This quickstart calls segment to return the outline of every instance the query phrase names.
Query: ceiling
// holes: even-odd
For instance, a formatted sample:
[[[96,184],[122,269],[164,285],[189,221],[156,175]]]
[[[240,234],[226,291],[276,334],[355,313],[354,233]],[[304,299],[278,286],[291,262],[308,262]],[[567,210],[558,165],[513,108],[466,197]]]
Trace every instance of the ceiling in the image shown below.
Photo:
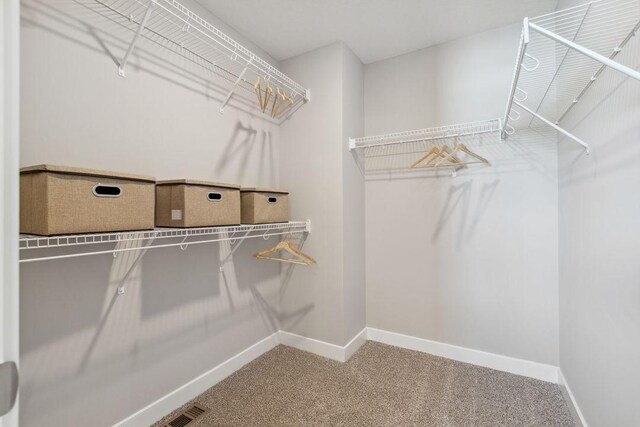
[[[526,16],[530,17],[554,11],[558,0],[235,0],[198,0],[210,11],[267,52],[277,60],[282,60],[340,40],[345,42],[365,64],[520,21]]]

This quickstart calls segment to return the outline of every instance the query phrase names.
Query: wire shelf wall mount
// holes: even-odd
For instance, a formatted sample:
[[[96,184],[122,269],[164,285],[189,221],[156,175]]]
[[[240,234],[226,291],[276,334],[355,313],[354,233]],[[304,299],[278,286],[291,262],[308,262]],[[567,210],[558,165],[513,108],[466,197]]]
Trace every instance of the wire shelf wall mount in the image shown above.
[[[640,73],[632,68],[614,60],[640,29],[640,2],[636,0],[595,0],[588,3],[529,19],[524,19],[508,102],[503,120],[502,139],[506,138],[520,128],[529,127],[542,123],[549,126],[582,146],[588,155],[590,148],[586,142],[561,126],[562,122],[600,77],[604,70],[610,68],[640,81]],[[528,123],[520,120],[525,113],[530,116]]]
[[[96,5],[118,17],[120,21],[134,32],[132,39],[118,66],[118,74],[124,77],[131,56],[143,36],[171,50],[181,50],[193,58],[195,63],[231,83],[230,89],[219,108],[221,114],[237,88],[241,88],[255,95],[255,83],[259,78],[281,91],[294,103],[289,107],[296,107],[311,100],[310,90],[298,83],[195,13],[175,0],[92,0]],[[288,108],[288,116],[292,113],[298,108]]]
[[[349,138],[349,150],[355,153],[357,163],[364,174],[371,174],[389,172],[401,172],[422,170],[422,168],[412,168],[429,149],[447,147],[452,151],[457,144],[464,144],[471,147],[482,142],[499,141],[502,128],[500,118],[481,121],[431,128],[355,138]],[[456,165],[447,163],[428,169],[448,169],[455,176],[457,171],[468,166],[484,163],[471,158]]]

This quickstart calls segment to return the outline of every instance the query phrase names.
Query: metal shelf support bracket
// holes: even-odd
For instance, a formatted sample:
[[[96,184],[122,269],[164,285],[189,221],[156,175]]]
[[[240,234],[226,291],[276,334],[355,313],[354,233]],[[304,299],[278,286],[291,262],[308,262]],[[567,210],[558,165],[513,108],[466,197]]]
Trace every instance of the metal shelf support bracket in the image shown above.
[[[245,240],[245,239],[251,231],[252,230],[248,230],[235,245],[231,250],[230,252],[220,264],[219,268],[220,272],[224,272],[224,267],[229,260],[230,260],[234,253],[242,244]]]
[[[253,58],[249,60],[249,61],[237,78],[235,82],[230,91],[224,100],[219,110],[219,114],[223,114],[226,106],[230,100],[234,92],[238,85],[242,80],[248,69],[253,60]]]
[[[553,128],[557,131],[568,137],[584,147],[586,152],[586,154],[590,154],[590,150],[589,145],[579,138],[552,122],[518,102],[519,101],[514,100],[513,103],[522,109],[545,123]]]
[[[138,41],[143,29],[144,29],[152,12],[152,10],[155,5],[156,0],[150,0],[147,9],[139,26],[124,56],[118,67],[118,73],[121,77],[125,77],[125,68],[128,61]]]
[[[141,251],[138,256],[120,281],[120,285],[117,291],[118,295],[122,295],[125,294],[125,284],[128,278],[135,268],[139,263],[142,259],[152,244],[156,236],[151,237],[141,249]]]

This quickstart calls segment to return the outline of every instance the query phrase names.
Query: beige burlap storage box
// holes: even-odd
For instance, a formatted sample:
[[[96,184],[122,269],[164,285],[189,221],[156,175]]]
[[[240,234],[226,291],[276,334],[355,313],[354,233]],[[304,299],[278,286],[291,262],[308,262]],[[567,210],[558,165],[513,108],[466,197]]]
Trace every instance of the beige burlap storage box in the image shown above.
[[[258,224],[282,222],[289,222],[288,196],[288,192],[270,189],[252,188],[241,188],[242,210],[242,224]]]
[[[155,179],[151,177],[90,169],[45,165],[39,165],[20,169],[20,232],[47,236],[63,234],[107,232],[150,229],[154,228],[155,193],[154,189]]]
[[[158,181],[156,187],[156,225],[164,227],[196,227],[234,225],[239,225],[241,220],[240,205],[240,186],[184,179],[180,180]]]

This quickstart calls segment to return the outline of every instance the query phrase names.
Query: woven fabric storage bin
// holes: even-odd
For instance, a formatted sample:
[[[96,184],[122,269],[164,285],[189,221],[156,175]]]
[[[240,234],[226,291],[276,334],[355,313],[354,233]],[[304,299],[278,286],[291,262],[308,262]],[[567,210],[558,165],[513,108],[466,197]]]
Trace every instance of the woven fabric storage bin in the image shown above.
[[[242,208],[242,224],[258,224],[284,222],[289,222],[288,196],[288,192],[279,190],[255,188],[241,188]]]
[[[187,180],[180,180],[158,181],[156,187],[156,225],[164,227],[198,227],[232,225],[238,225],[241,221],[240,187],[232,184],[222,184],[203,181]]]
[[[46,236],[64,234],[106,232],[154,229],[155,181],[153,177],[89,169],[46,165],[39,165],[20,169],[20,233]]]

